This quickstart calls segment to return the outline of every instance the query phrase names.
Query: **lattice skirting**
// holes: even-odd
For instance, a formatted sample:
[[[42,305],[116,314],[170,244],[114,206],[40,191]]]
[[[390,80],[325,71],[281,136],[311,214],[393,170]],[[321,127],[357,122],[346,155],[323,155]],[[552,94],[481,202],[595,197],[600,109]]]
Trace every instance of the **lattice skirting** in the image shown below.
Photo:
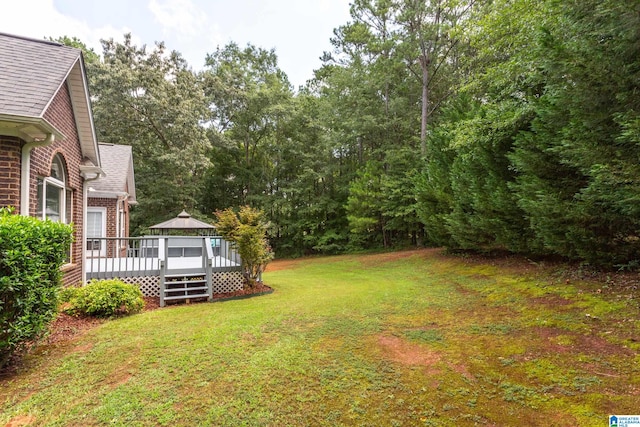
[[[214,272],[212,275],[212,281],[213,293],[228,293],[243,289],[244,279],[240,271],[231,271],[229,272]]]
[[[232,271],[230,272],[214,272],[212,275],[212,279],[213,293],[228,293],[243,289],[244,279],[241,272],[237,271]],[[120,279],[126,283],[138,285],[144,296],[151,297],[159,297],[160,293],[160,280],[159,276],[144,276],[140,277],[128,277]]]
[[[143,295],[147,297],[159,297],[160,293],[160,276],[142,276],[140,277],[129,277],[121,278],[121,280],[127,283],[132,284],[138,285]]]

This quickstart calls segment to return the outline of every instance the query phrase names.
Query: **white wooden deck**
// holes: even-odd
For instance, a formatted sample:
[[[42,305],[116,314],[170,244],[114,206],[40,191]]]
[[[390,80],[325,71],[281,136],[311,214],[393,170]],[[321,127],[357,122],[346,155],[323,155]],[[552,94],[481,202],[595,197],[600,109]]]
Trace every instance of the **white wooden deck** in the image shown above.
[[[241,260],[233,246],[220,237],[214,236],[145,236],[130,238],[87,238],[86,279],[161,277],[179,275],[204,276],[211,277],[211,273],[237,271],[241,270]]]
[[[131,277],[148,276],[160,276],[160,258],[122,257],[119,258],[88,258],[86,261],[86,275],[88,279],[97,278]],[[199,256],[197,257],[169,257],[166,262],[165,267],[167,273],[176,271],[181,272],[205,272],[203,265],[203,258]],[[220,256],[215,256],[211,258],[212,271],[228,271],[240,269],[240,264],[224,257]]]

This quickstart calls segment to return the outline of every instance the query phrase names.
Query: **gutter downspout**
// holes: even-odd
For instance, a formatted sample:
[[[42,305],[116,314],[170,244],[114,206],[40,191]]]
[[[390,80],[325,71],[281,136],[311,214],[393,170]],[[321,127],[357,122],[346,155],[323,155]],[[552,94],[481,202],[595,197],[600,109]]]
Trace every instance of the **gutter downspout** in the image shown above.
[[[120,231],[120,204],[122,200],[120,196],[118,196],[116,200],[116,233],[115,237],[119,238],[122,237]],[[122,244],[118,241],[116,245],[118,252],[120,249],[120,244]]]
[[[118,239],[116,245],[118,257],[120,257],[123,249],[123,243],[127,242],[123,239],[126,237],[122,231],[122,226],[121,215],[124,210],[124,205],[128,196],[127,192],[117,195],[116,204],[116,236]]]
[[[53,133],[49,133],[43,141],[34,141],[26,143],[22,148],[21,155],[21,173],[20,196],[20,215],[25,216],[30,216],[30,156],[31,150],[37,147],[46,146],[51,144],[55,141],[55,137]]]
[[[119,192],[115,194],[117,194],[116,209],[116,237],[120,238],[129,237],[125,236],[121,232],[121,217],[120,219],[121,214],[124,210],[124,205],[129,195],[127,192]]]
[[[82,284],[86,285],[86,264],[87,260],[86,255],[86,241],[87,219],[88,189],[88,184],[92,181],[99,179],[105,173],[98,167],[93,166],[89,167],[84,167],[80,167],[82,177],[84,178],[83,187],[83,191],[82,214],[83,218],[82,231],[82,263],[81,261],[82,269]],[[88,177],[87,173],[96,175],[94,176]]]

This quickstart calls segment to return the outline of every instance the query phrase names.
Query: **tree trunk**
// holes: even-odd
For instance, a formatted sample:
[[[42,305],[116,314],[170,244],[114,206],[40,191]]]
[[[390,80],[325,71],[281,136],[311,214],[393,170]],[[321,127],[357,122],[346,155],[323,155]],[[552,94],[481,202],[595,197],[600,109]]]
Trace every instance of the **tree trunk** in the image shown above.
[[[428,54],[425,52],[420,58],[420,62],[422,74],[422,100],[421,123],[421,134],[420,136],[421,152],[422,157],[426,157],[427,153],[427,130],[428,108],[428,80],[429,76],[428,71],[429,61]]]

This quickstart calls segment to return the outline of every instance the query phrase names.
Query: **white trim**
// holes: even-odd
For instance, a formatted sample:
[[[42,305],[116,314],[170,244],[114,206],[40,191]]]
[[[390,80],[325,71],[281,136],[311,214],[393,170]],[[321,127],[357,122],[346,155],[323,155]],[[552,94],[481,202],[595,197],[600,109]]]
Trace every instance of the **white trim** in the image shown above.
[[[66,193],[68,189],[64,182],[51,177],[46,177],[42,179],[42,200],[38,201],[42,203],[42,205],[37,207],[36,212],[41,208],[42,209],[41,214],[39,219],[46,220],[47,218],[47,184],[51,185],[59,190],[61,195],[59,205],[59,218],[57,222],[68,224],[69,222],[66,217],[67,208],[66,205]]]
[[[95,129],[95,125],[93,117],[90,95],[89,90],[89,84],[84,61],[84,57],[81,51],[80,59],[79,63],[84,90],[84,96],[88,112],[91,129],[92,139],[94,147],[97,165],[101,165],[101,162],[99,150],[97,137],[97,133]]]
[[[113,191],[103,191],[95,190],[91,189],[88,197],[91,199],[101,198],[112,199],[116,199],[127,196],[129,194],[125,192]]]
[[[14,136],[22,137],[27,142],[33,142],[38,140],[36,139],[42,137],[46,138],[50,134],[52,134],[58,139],[62,140],[66,138],[64,134],[45,119],[41,117],[15,115],[3,113],[0,113],[0,122],[22,125],[18,130]],[[12,133],[7,128],[3,129],[3,134],[7,134]],[[38,134],[31,135],[33,130],[38,130]],[[31,127],[31,132],[23,129]],[[23,136],[27,136],[26,140]]]
[[[88,89],[88,82],[82,58],[80,55],[74,65],[65,78],[68,89],[78,136],[83,156],[89,158],[96,166],[101,166],[97,137],[94,125]]]
[[[82,259],[81,263],[82,279],[83,285],[87,283],[86,276],[87,257],[86,242],[87,215],[89,184],[99,178],[104,173],[98,166],[82,166],[81,164],[80,169],[81,175],[84,180],[82,187],[82,230],[80,238],[82,243],[81,247]]]

